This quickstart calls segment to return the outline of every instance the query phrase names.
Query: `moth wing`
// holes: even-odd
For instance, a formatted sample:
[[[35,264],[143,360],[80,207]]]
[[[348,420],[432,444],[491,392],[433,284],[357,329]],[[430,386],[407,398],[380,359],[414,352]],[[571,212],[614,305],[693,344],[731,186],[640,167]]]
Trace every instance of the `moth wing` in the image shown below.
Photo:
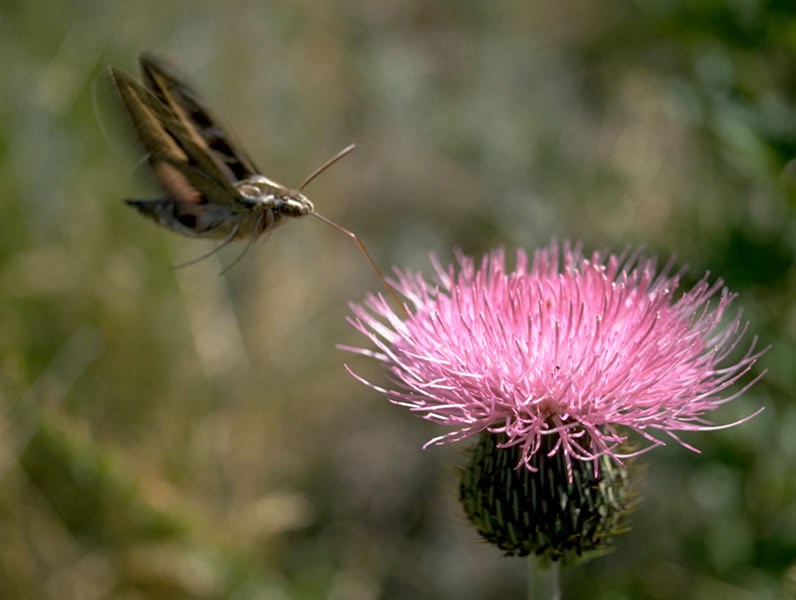
[[[175,74],[174,70],[152,55],[142,54],[139,59],[144,83],[159,100],[172,111],[192,134],[195,140],[205,146],[209,155],[230,181],[236,182],[260,173],[251,158],[225,129],[221,125],[198,94],[180,77]]]
[[[241,210],[241,205],[235,201],[237,192],[227,175],[209,155],[201,141],[198,142],[177,116],[151,92],[128,75],[111,67],[109,71],[142,143],[148,154],[148,160],[159,183],[177,203],[210,203],[224,205],[230,208]]]

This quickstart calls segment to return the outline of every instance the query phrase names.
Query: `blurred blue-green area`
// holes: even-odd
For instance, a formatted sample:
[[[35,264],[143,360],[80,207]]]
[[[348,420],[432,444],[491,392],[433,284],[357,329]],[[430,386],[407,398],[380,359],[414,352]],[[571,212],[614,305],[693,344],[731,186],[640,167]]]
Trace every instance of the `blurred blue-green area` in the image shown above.
[[[632,243],[687,264],[694,279],[709,271],[737,292],[752,334],[773,348],[755,368],[769,371],[758,385],[714,416],[725,424],[766,406],[764,413],[738,428],[683,436],[703,452],[697,456],[674,443],[643,458],[642,502],[612,553],[563,573],[564,597],[619,600],[634,598],[782,598],[796,593],[796,161],[796,7],[791,0],[610,0],[424,2],[420,0],[244,1],[4,1],[0,7],[0,320],[0,598],[477,599],[523,597],[527,565],[479,541],[457,505],[457,471],[463,448],[420,448],[441,430],[395,407],[349,377],[344,362],[376,382],[384,377],[371,362],[335,349],[364,342],[346,323],[347,305],[380,285],[350,239],[310,218],[279,229],[224,276],[217,275],[240,251],[234,247],[188,269],[170,267],[208,251],[208,243],[177,237],[139,218],[120,199],[157,195],[107,77],[108,63],[135,74],[138,53],[153,50],[181,67],[270,177],[294,185],[339,148],[356,141],[358,150],[312,184],[309,192],[320,212],[359,233],[378,262],[430,272],[429,251],[450,259],[454,246],[476,254],[498,245],[533,249],[556,237],[616,251]]]

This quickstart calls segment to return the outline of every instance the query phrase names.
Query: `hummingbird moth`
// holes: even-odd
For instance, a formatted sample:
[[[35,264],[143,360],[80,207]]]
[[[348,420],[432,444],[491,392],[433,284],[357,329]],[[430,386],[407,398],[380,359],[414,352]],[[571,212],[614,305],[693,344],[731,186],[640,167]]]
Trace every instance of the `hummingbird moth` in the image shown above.
[[[166,194],[164,198],[152,200],[126,200],[127,204],[169,230],[191,237],[223,240],[213,251],[195,260],[204,258],[236,240],[248,239],[250,244],[288,219],[311,215],[343,232],[355,242],[393,298],[397,298],[363,244],[355,234],[318,213],[313,204],[303,193],[303,189],[323,171],[354,149],[354,144],[346,147],[310,174],[297,189],[291,189],[263,175],[250,158],[227,134],[199,96],[159,60],[146,53],[139,58],[143,83],[110,66],[111,77],[147,154],[147,159],[158,182]]]

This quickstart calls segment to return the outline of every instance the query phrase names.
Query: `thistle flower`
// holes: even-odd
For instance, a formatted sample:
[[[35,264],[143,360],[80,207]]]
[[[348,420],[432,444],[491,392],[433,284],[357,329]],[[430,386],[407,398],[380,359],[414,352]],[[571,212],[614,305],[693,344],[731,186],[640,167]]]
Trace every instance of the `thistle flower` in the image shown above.
[[[483,537],[509,554],[537,554],[556,562],[606,548],[614,536],[625,529],[624,520],[636,499],[623,460],[665,443],[666,436],[695,451],[676,432],[718,429],[747,421],[762,409],[734,423],[715,426],[704,415],[744,393],[762,374],[733,394],[728,389],[745,376],[765,350],[755,352],[756,337],[741,360],[728,359],[747,331],[740,312],[726,316],[735,297],[718,281],[711,284],[707,275],[678,297],[676,293],[682,272],[672,274],[672,260],[656,273],[656,262],[636,251],[617,256],[595,252],[587,259],[579,247],[554,243],[536,252],[531,262],[520,249],[514,271],[508,272],[503,249],[486,255],[477,269],[474,260],[458,252],[458,266],[443,267],[435,257],[436,283],[428,283],[420,274],[399,271],[391,285],[409,301],[404,315],[394,312],[382,296],[369,295],[363,304],[353,304],[350,323],[368,338],[377,349],[345,348],[378,359],[387,369],[394,387],[388,390],[352,374],[396,403],[452,429],[425,444],[441,444],[477,437],[468,465],[461,474],[460,499],[467,515]]]
[[[352,305],[351,324],[368,338],[378,349],[345,348],[377,359],[387,368],[395,389],[385,389],[352,374],[399,405],[452,430],[429,441],[426,446],[463,440],[484,432],[501,435],[500,446],[519,448],[519,465],[536,471],[533,458],[543,445],[548,456],[562,452],[571,475],[571,460],[591,461],[597,470],[600,457],[608,456],[617,462],[663,444],[666,436],[695,451],[676,432],[718,429],[738,424],[755,416],[763,408],[736,422],[715,426],[704,415],[745,392],[762,374],[734,393],[727,391],[746,374],[765,350],[756,352],[756,337],[741,360],[727,361],[747,331],[740,312],[725,318],[735,297],[720,280],[710,284],[707,274],[687,292],[675,297],[682,272],[672,273],[672,260],[656,273],[656,261],[635,251],[616,256],[595,252],[587,259],[580,248],[554,242],[535,253],[530,263],[524,250],[517,251],[516,268],[509,273],[502,248],[488,254],[477,269],[473,259],[457,252],[458,267],[445,267],[432,255],[437,281],[429,284],[420,274],[398,271],[393,287],[409,301],[410,316],[394,312],[382,296],[369,295],[362,305]],[[629,432],[634,432],[647,444],[626,452]]]

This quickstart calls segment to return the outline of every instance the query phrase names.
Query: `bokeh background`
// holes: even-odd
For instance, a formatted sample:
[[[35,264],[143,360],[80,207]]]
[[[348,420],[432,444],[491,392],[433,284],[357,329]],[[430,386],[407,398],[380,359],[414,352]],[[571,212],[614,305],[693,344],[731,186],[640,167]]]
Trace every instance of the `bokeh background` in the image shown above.
[[[311,185],[309,192],[321,212],[359,233],[379,263],[430,272],[429,251],[449,260],[455,246],[476,254],[496,246],[535,248],[554,236],[617,251],[633,243],[688,264],[693,280],[708,270],[738,292],[753,333],[772,349],[755,368],[769,372],[750,392],[715,415],[727,423],[766,405],[763,414],[734,430],[685,435],[703,454],[668,445],[643,459],[642,502],[612,553],[563,573],[568,598],[781,598],[796,593],[796,268],[796,7],[791,0],[596,0],[463,2],[408,0],[188,1],[4,0],[0,6],[0,571],[1,598],[476,599],[523,597],[526,564],[480,542],[457,506],[457,467],[464,459],[462,447],[420,449],[439,429],[391,405],[345,373],[344,362],[376,382],[383,378],[376,364],[335,348],[364,341],[345,323],[349,304],[379,285],[352,241],[311,218],[278,230],[225,275],[217,275],[239,247],[177,272],[169,266],[208,251],[209,243],[177,237],[138,217],[120,199],[157,195],[107,78],[108,63],[137,74],[137,54],[154,50],[181,68],[270,176],[293,185],[342,146],[355,141],[359,149]]]

